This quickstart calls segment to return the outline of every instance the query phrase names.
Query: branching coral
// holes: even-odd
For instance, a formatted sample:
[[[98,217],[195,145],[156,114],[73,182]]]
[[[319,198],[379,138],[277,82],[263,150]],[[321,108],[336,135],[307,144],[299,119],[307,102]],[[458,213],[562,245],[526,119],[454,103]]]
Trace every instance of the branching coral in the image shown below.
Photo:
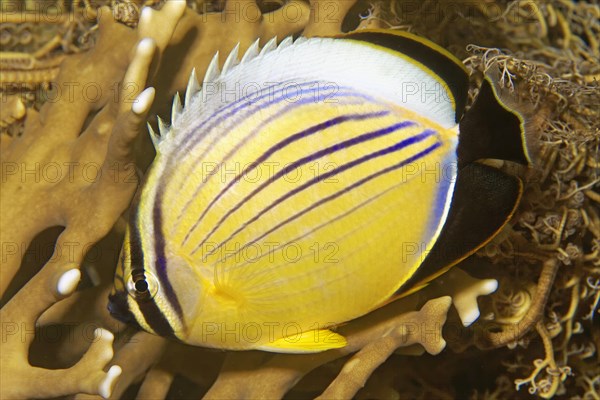
[[[257,397],[279,398],[296,389],[297,397],[348,398],[369,397],[375,385],[379,394],[404,397],[467,397],[447,378],[470,357],[501,354],[510,375],[485,367],[480,372],[494,377],[490,387],[479,386],[468,393],[475,398],[505,398],[519,395],[511,381],[535,394],[547,398],[560,393],[592,398],[599,390],[597,359],[598,334],[589,330],[598,315],[600,234],[598,75],[598,6],[561,1],[496,3],[488,2],[389,2],[302,0],[279,1],[277,6],[254,0],[187,1],[194,9],[183,10],[180,2],[121,0],[97,10],[91,2],[58,1],[60,8],[68,11],[31,48],[25,33],[10,48],[27,54],[0,55],[3,96],[13,82],[22,97],[2,104],[2,201],[0,205],[2,317],[2,398],[43,397],[80,393],[76,398],[95,398],[99,395],[121,397],[160,398],[184,396],[172,390],[183,376],[193,396],[210,398]],[[536,107],[543,132],[537,170],[526,173],[526,193],[512,225],[479,254],[495,266],[452,271],[422,291],[338,328],[349,340],[347,348],[315,355],[271,355],[259,352],[223,353],[189,347],[141,332],[135,333],[107,316],[106,303],[122,232],[121,214],[126,210],[138,183],[138,165],[144,167],[151,157],[144,127],[146,116],[165,115],[173,94],[183,90],[193,67],[201,77],[214,53],[226,54],[239,42],[241,52],[259,37],[262,45],[275,34],[280,38],[293,34],[312,36],[339,33],[349,13],[362,26],[400,26],[427,36],[463,57],[476,82],[488,68],[499,68],[502,83],[520,100]],[[27,249],[38,233],[52,226],[63,226],[50,259],[25,286],[16,285],[12,277],[26,275]],[[59,359],[51,369],[36,357],[35,340],[53,325],[72,326],[77,335],[56,345]],[[427,369],[427,357],[410,357],[405,354],[440,354],[447,341],[458,354],[443,353],[446,371],[432,380]],[[15,32],[31,22],[31,13],[18,13],[3,21],[3,31]],[[329,380],[313,382],[310,371],[324,372]],[[33,102],[22,94],[32,90],[45,95]],[[102,258],[92,262],[89,249],[101,249]],[[470,344],[486,347],[506,346],[494,351],[472,348]],[[19,131],[13,128],[24,116],[27,105],[25,124]],[[155,45],[140,45],[141,38],[153,38]],[[80,269],[84,280],[73,294]],[[161,10],[140,12],[144,4]],[[148,77],[152,89],[143,92]],[[60,380],[61,385],[48,385],[49,380]],[[481,313],[482,319],[465,329]],[[488,296],[499,284],[497,295]],[[42,341],[45,351],[53,346]],[[0,38],[11,41],[14,34]]]
[[[40,314],[50,305],[62,297],[70,295],[75,289],[80,277],[80,273],[77,267],[67,270],[60,278],[58,273],[66,268],[56,265],[47,265],[42,272],[28,283],[1,311],[3,344],[1,377],[2,383],[1,396],[5,399],[39,397],[51,397],[74,393],[97,393],[108,398],[115,379],[120,373],[120,367],[114,366],[105,373],[103,369],[113,356],[112,344],[113,334],[101,328],[95,331],[91,346],[79,362],[67,370],[52,370],[30,366],[27,357],[33,337],[33,327]],[[27,298],[29,291],[36,293],[35,298]],[[59,380],[64,383],[60,385],[53,385]],[[50,286],[49,282],[55,285]]]
[[[205,398],[209,399],[230,398],[281,398],[302,376],[318,366],[348,354],[356,353],[345,364],[341,372],[322,395],[322,398],[351,398],[376,368],[398,347],[420,343],[432,354],[437,354],[446,346],[441,334],[441,328],[445,320],[446,313],[451,302],[449,297],[441,297],[428,303],[418,312],[408,312],[399,304],[367,316],[339,330],[348,337],[348,346],[342,349],[313,355],[300,356],[292,355],[277,355],[270,357],[256,354],[252,356],[242,353],[231,353],[225,361],[219,377]],[[274,383],[270,385],[264,385],[265,381]]]
[[[122,90],[116,103],[105,95],[92,102],[80,91],[72,98],[65,96],[55,103],[47,103],[38,114],[29,115],[23,136],[2,142],[3,176],[1,232],[4,258],[1,271],[2,294],[16,273],[21,260],[18,252],[11,254],[5,250],[11,245],[29,244],[35,234],[49,226],[60,224],[66,226],[57,242],[53,256],[40,272],[3,306],[1,314],[4,341],[2,357],[2,398],[45,397],[81,392],[96,393],[109,397],[113,380],[119,373],[119,367],[112,367],[107,375],[101,370],[112,357],[112,333],[102,329],[96,331],[93,344],[78,364],[64,371],[53,371],[30,366],[27,357],[32,338],[27,336],[26,329],[32,329],[41,313],[58,300],[74,291],[81,275],[78,267],[83,259],[86,245],[94,243],[107,234],[129,203],[137,185],[137,175],[128,173],[133,162],[131,145],[144,125],[154,94],[154,89],[144,90],[155,49],[162,52],[185,8],[176,3],[164,8],[166,22],[159,31],[143,21],[138,31],[141,38],[130,63],[119,63],[103,77],[94,68],[80,69],[81,63],[91,66],[101,57],[105,57],[110,42],[99,42],[92,52],[63,64],[58,82],[60,86],[75,76],[82,83],[93,82],[106,89],[112,83],[110,73],[122,76]],[[95,164],[98,176],[91,182],[86,179],[83,162]],[[117,26],[108,15],[100,23],[100,30],[106,32]],[[65,165],[74,166],[69,175],[61,175],[61,168]],[[91,112],[97,113],[85,128],[84,123]],[[27,179],[26,171],[33,171],[34,179]],[[61,385],[49,385],[59,379],[65,379]],[[40,180],[42,174],[55,173],[54,178],[46,175]],[[43,206],[39,206],[39,197],[45,200]],[[55,168],[49,173],[48,165]]]

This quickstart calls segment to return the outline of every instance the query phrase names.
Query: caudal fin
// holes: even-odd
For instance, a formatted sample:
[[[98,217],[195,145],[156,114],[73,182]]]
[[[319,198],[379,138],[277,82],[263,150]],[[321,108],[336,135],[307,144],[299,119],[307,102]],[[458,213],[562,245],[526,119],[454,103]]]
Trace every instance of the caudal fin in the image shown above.
[[[526,104],[519,104],[503,89],[499,87],[497,73],[485,77],[478,95],[473,104],[461,120],[459,126],[460,132],[459,136],[458,155],[459,165],[463,166],[479,159],[497,159],[517,162],[531,167],[533,158],[534,138],[530,107]]]

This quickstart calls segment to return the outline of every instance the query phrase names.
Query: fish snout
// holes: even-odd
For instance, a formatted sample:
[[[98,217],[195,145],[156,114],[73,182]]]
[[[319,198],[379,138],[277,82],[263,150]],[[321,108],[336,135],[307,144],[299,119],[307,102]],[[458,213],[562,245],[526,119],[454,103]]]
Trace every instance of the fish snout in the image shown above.
[[[129,308],[127,301],[128,294],[125,292],[116,292],[110,294],[108,300],[107,308],[111,316],[120,321],[129,324],[133,324],[138,325],[133,314]]]

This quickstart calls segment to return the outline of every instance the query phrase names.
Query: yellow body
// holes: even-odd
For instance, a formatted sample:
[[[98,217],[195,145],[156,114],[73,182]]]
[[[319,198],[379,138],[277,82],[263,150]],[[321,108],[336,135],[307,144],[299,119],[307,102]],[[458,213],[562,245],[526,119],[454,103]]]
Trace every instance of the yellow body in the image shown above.
[[[179,337],[193,344],[232,348],[253,348],[283,336],[296,340],[298,332],[326,328],[367,313],[389,299],[420,264],[441,223],[431,211],[436,205],[441,180],[451,178],[453,172],[441,168],[453,147],[454,132],[448,131],[395,106],[389,115],[364,121],[349,121],[325,130],[320,134],[286,147],[235,184],[211,209],[196,228],[192,227],[207,205],[236,175],[254,161],[259,153],[309,121],[319,123],[344,113],[362,113],[384,109],[381,105],[371,105],[371,111],[363,104],[342,106],[323,104],[306,105],[268,125],[256,142],[239,150],[234,159],[222,162],[224,155],[262,120],[257,118],[230,132],[208,152],[200,164],[191,157],[178,165],[180,174],[173,176],[165,189],[164,202],[169,205],[164,217],[166,221],[180,222],[163,227],[163,235],[168,238],[167,250],[181,260],[173,268],[192,268],[201,286],[195,307],[187,307],[186,329]],[[320,149],[403,120],[411,120],[419,123],[361,145],[348,148],[306,164],[272,183],[237,210],[206,240],[207,235],[229,209],[285,166]],[[435,129],[437,134],[401,150],[378,158],[329,178],[291,197],[285,202],[273,208],[233,237],[229,236],[261,210],[295,188],[352,160],[422,132],[427,127]],[[292,215],[368,176],[413,156],[435,143],[443,144],[430,154],[400,169],[381,175],[303,215],[260,239],[255,240]],[[203,180],[207,180],[201,196],[192,197]],[[193,197],[184,214],[180,215],[183,203]]]

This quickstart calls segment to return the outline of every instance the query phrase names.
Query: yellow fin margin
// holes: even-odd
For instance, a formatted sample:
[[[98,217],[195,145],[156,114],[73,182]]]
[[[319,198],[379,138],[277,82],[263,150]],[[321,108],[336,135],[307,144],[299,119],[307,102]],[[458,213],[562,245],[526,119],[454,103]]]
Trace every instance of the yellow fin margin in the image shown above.
[[[321,330],[317,330],[305,331],[298,335],[289,337],[284,337],[257,348],[259,350],[281,353],[313,353],[345,347],[347,344],[345,337],[330,330],[325,329]]]

